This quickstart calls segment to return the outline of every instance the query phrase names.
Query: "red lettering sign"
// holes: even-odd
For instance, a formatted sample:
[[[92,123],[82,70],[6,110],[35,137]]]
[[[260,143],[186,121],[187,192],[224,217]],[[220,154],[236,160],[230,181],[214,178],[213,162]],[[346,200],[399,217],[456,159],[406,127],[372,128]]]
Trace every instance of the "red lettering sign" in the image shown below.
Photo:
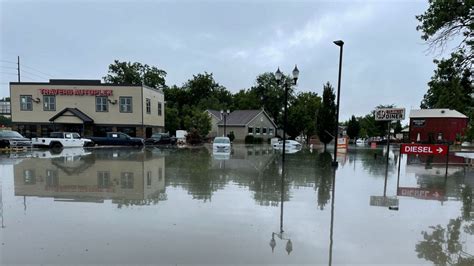
[[[399,187],[397,190],[397,196],[401,196],[412,197],[422,199],[429,199],[440,200],[444,198],[445,194],[446,193],[442,190],[438,189],[427,189],[419,188],[403,187]]]
[[[448,146],[446,145],[421,144],[420,144],[402,144],[401,147],[401,153],[406,154],[415,154],[434,155],[447,155],[448,151]]]
[[[91,96],[112,96],[113,94],[113,90],[89,89],[39,89],[40,94],[45,95],[69,95],[67,96],[75,95],[84,96],[82,95]]]

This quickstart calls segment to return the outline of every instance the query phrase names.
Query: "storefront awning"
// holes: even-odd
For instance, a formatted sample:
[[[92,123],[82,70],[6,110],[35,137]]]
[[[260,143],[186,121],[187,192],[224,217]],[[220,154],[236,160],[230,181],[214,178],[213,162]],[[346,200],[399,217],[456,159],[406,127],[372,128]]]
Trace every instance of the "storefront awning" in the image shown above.
[[[76,108],[65,108],[49,119],[49,121],[54,122],[59,118],[65,116],[71,116],[75,117],[79,119],[84,123],[92,123],[95,121],[94,120],[84,113],[78,109]]]

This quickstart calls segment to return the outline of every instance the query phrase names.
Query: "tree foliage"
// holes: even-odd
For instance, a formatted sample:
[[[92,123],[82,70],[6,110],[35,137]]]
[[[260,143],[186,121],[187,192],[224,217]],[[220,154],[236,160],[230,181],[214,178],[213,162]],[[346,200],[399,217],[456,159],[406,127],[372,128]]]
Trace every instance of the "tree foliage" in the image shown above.
[[[458,62],[465,69],[470,69],[474,58],[473,54],[474,40],[474,17],[473,13],[474,7],[474,0],[430,0],[428,9],[422,14],[415,17],[420,23],[416,29],[422,32],[421,38],[427,42],[432,49],[441,48],[443,49],[450,40],[460,35],[462,36],[459,45],[457,46]]]
[[[464,114],[468,114],[474,103],[472,96],[471,96],[474,91],[472,84],[472,72],[468,69],[461,69],[457,63],[455,58],[448,59],[444,59],[440,61],[434,60],[438,67],[438,69],[434,71],[434,75],[428,83],[429,88],[422,101],[421,108],[445,108],[454,109]]]
[[[321,99],[316,93],[310,92],[302,92],[297,95],[292,102],[288,110],[288,123],[287,132],[293,139],[301,134],[303,134],[308,141],[310,136],[316,133],[316,128],[317,114],[320,108],[321,104]]]
[[[318,113],[317,120],[318,125],[317,128],[317,133],[319,137],[321,142],[324,143],[324,149],[326,150],[327,145],[333,138],[331,135],[335,134],[336,120],[336,107],[334,90],[331,84],[328,81],[323,88],[323,93],[322,104],[320,109]]]
[[[119,60],[115,60],[114,63],[109,65],[108,73],[103,79],[106,83],[119,84],[143,84],[150,87],[162,89],[166,87],[165,78],[167,73],[163,70],[159,69],[154,66],[150,66],[146,64],[142,64],[138,62],[130,63],[132,62],[120,62]]]
[[[347,135],[348,135],[350,139],[354,139],[358,137],[359,137],[360,129],[360,124],[359,122],[353,114],[351,118],[348,122],[347,125]]]

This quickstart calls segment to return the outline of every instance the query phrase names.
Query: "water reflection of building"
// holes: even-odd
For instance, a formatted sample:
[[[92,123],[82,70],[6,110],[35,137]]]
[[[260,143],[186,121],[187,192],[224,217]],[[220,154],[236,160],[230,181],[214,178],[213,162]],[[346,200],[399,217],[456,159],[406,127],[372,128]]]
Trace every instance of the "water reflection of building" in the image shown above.
[[[91,153],[76,154],[69,156],[58,156],[35,157],[25,160],[14,166],[15,196],[28,196],[49,197],[64,200],[102,202],[107,199],[111,199],[118,204],[147,204],[165,199],[165,158],[150,155],[143,151],[125,149],[123,150],[97,150]]]

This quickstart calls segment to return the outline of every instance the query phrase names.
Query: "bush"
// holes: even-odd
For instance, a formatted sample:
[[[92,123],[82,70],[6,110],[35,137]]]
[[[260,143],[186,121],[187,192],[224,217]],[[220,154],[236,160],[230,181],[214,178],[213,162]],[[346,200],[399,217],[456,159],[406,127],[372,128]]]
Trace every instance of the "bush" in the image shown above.
[[[189,144],[193,145],[202,143],[202,139],[197,129],[193,128],[186,136],[186,142]]]
[[[226,136],[229,138],[231,142],[235,139],[235,135],[233,131],[232,131]]]
[[[263,142],[263,138],[257,137],[255,137],[254,140],[254,142],[252,143],[257,144],[262,144]]]
[[[254,142],[254,137],[251,135],[247,135],[245,138],[245,143],[248,144],[253,144]]]

